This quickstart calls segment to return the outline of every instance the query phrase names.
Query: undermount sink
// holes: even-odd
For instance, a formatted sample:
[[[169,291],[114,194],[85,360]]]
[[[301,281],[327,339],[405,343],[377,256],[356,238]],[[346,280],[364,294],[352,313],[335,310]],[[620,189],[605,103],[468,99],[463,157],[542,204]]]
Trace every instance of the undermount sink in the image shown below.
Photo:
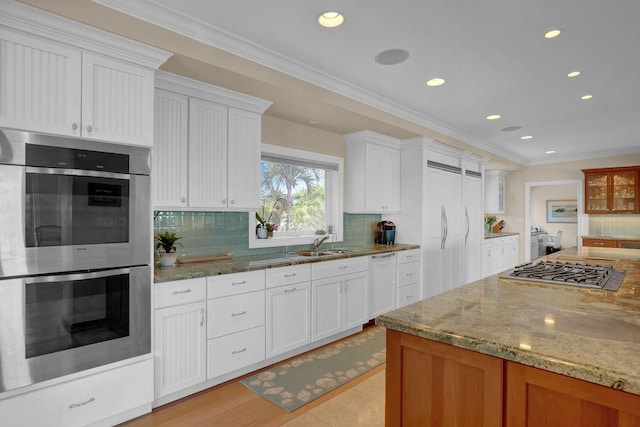
[[[341,249],[334,249],[330,250],[308,251],[297,252],[297,255],[304,257],[317,257],[335,255],[340,255],[349,253],[353,252],[351,250]]]
[[[330,254],[323,251],[303,251],[297,253],[298,256],[309,257],[313,257],[330,255]]]

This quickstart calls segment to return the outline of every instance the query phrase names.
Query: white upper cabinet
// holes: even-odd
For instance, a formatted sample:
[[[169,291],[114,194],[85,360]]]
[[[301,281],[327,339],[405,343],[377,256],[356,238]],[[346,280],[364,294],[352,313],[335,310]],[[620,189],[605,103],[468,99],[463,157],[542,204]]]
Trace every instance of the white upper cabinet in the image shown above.
[[[82,111],[79,123],[81,123],[79,134],[86,138],[138,145],[153,146],[153,138],[154,74],[153,70],[125,63],[111,59],[85,53],[82,60]]]
[[[397,147],[397,140],[383,135],[368,131],[362,131],[349,134],[343,136],[347,145],[346,168],[346,189],[347,193],[346,202],[346,211],[352,213],[394,213],[400,211],[400,152]]]
[[[507,172],[499,170],[485,171],[485,213],[498,214],[504,214],[505,210],[505,178]]]
[[[261,114],[269,106],[269,102],[164,72],[157,72],[156,79],[155,138],[153,177],[153,201],[154,209],[182,208],[204,210],[222,210],[245,211],[259,208],[260,198]]]
[[[188,161],[187,157],[188,137],[188,97],[177,93],[156,89],[155,104],[155,120],[154,131],[155,137],[152,161],[153,184],[152,189],[152,199],[157,206],[187,207],[187,173]]]
[[[0,125],[5,127],[65,135],[72,135],[79,132],[81,93],[81,71],[82,57],[79,51],[57,44],[48,42],[22,34],[11,32],[0,28]]]
[[[188,177],[189,186],[188,191],[188,206],[196,208],[227,208],[227,107],[223,105],[190,97],[189,104],[189,110]]]
[[[154,70],[169,57],[169,53],[91,28],[22,5],[6,4],[0,14],[0,126],[18,129],[136,145],[149,146],[153,145]],[[22,19],[26,13],[28,21]]]

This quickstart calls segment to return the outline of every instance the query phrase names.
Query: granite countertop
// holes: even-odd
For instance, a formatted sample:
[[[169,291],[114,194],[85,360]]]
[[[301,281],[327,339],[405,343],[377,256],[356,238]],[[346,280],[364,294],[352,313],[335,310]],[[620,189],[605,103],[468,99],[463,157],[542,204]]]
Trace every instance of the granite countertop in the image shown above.
[[[513,232],[501,232],[499,233],[488,233],[484,235],[484,239],[489,239],[503,237],[511,236],[515,236],[519,235],[519,233]]]
[[[494,275],[379,316],[376,323],[391,329],[501,358],[640,395],[640,250],[610,248],[572,247],[547,256],[542,259],[575,262],[610,264],[627,272],[619,291],[615,292],[503,279]]]
[[[592,239],[609,240],[631,240],[633,241],[640,240],[640,236],[621,236],[601,235],[587,235],[581,237],[586,238]]]
[[[396,244],[388,245],[371,244],[343,247],[336,247],[336,249],[347,250],[348,253],[318,257],[309,257],[297,256],[295,252],[286,256],[282,253],[274,253],[251,256],[237,257],[223,260],[186,264],[179,264],[174,267],[155,267],[154,272],[154,283],[164,282],[219,275],[293,265],[356,257],[381,253],[415,249],[420,249],[419,245]],[[330,250],[323,246],[320,250]]]

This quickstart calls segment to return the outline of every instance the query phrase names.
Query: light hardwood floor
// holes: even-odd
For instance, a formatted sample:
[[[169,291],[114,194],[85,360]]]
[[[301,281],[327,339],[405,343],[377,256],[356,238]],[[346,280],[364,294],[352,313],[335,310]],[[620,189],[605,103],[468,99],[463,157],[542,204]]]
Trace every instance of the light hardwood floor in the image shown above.
[[[128,427],[170,426],[222,426],[226,427],[247,426],[274,427],[278,426],[297,427],[323,427],[364,426],[371,427],[384,426],[384,405],[385,365],[383,364],[291,413],[285,411],[251,391],[236,380],[223,384],[158,408],[151,413],[130,421],[122,425]]]

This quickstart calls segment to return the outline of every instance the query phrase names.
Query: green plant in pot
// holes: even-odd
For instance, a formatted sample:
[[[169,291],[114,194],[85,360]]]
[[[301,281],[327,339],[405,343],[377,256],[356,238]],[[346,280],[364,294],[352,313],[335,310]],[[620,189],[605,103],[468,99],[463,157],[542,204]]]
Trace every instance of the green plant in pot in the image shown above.
[[[156,245],[155,246],[156,250],[162,248],[164,252],[159,253],[160,257],[160,261],[162,266],[174,266],[177,258],[176,249],[176,245],[183,246],[179,243],[175,243],[182,238],[175,235],[177,233],[166,230],[166,231],[159,233],[155,236]]]

